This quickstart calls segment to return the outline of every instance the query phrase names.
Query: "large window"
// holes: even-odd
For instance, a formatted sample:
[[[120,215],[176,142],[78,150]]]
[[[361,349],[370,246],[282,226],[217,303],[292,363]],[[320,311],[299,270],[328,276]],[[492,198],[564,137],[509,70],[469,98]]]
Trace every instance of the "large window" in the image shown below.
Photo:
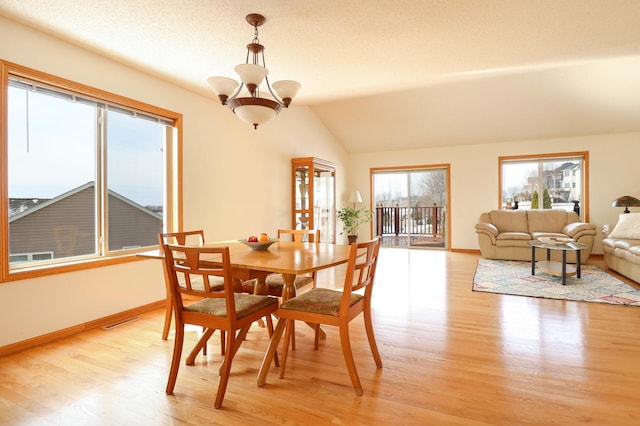
[[[30,276],[36,271],[41,276],[43,270],[52,272],[90,266],[107,259],[111,261],[157,244],[157,235],[176,221],[177,175],[175,164],[179,164],[179,150],[178,137],[181,118],[178,114],[11,64],[2,63],[3,88],[1,105],[3,120],[1,151],[3,162],[0,177],[4,205],[1,259],[3,281]]]
[[[501,208],[510,209],[562,209],[576,212],[583,219],[587,218],[587,211],[588,153],[584,152],[574,153],[550,154],[535,156],[500,157],[500,198]]]

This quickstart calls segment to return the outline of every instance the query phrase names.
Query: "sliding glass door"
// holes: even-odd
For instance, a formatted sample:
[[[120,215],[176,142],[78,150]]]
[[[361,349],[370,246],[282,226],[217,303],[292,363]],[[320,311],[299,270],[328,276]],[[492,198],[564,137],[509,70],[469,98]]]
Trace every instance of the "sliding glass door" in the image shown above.
[[[446,168],[418,168],[412,169],[373,170],[374,218],[374,230],[375,234],[382,237],[383,245],[392,246],[430,248],[446,248],[446,213],[448,172]]]

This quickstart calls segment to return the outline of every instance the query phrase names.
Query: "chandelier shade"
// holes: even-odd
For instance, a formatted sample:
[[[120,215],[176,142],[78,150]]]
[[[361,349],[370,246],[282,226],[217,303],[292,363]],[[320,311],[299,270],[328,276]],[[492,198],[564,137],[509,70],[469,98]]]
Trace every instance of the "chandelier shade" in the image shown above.
[[[264,54],[264,46],[258,42],[258,27],[266,23],[266,18],[258,14],[249,14],[246,18],[247,22],[254,27],[254,37],[251,43],[247,45],[246,63],[238,65],[234,68],[240,79],[240,83],[228,77],[209,77],[208,82],[222,104],[227,106],[243,121],[254,126],[254,128],[271,120],[284,108],[288,108],[291,102],[297,94],[301,87],[300,83],[292,80],[283,80],[275,82],[272,89],[268,79],[269,72],[265,65]],[[264,82],[270,97],[261,96],[260,87]],[[244,88],[248,93],[240,96]]]
[[[209,77],[208,82],[212,87],[215,93],[217,94],[223,105],[226,104],[227,99],[232,96],[239,84],[238,82],[230,78],[224,77]]]
[[[273,87],[277,94],[287,107],[291,101],[297,94],[301,87],[301,84],[295,81],[289,80],[282,80],[274,83]]]
[[[240,77],[241,81],[246,85],[253,84],[259,86],[268,74],[268,70],[262,66],[251,64],[240,64],[235,67],[235,71],[237,72]]]
[[[281,105],[274,101],[266,98],[242,97],[244,98],[235,98],[227,102],[227,104],[238,117],[247,124],[254,125],[255,129],[259,125],[266,123],[275,117],[282,107]]]

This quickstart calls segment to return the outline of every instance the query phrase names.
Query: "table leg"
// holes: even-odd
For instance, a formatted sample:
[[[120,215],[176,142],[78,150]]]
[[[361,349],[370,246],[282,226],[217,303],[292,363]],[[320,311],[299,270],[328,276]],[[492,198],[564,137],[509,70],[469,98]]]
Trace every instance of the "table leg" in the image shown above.
[[[266,283],[266,276],[264,275],[260,275],[260,276],[256,278],[256,283],[254,287],[254,294],[259,295],[268,295],[268,286]]]
[[[261,275],[255,279],[256,281],[254,285],[253,294],[256,295],[268,295],[268,286],[266,283],[266,275]],[[265,327],[265,323],[263,319],[259,319],[258,322],[259,327]]]
[[[296,296],[296,291],[295,282],[296,274],[282,274],[283,279],[284,283],[284,286],[282,290],[282,301],[284,302]]]
[[[186,365],[194,365],[196,356],[202,348],[206,345],[208,340],[212,336],[216,329],[207,328],[203,333],[203,334],[188,356],[186,360]]]
[[[576,260],[577,278],[580,279],[581,277],[581,250],[578,249],[576,253]]]
[[[562,250],[562,284],[565,285],[566,285],[566,276],[567,278],[566,271],[566,265],[567,267],[566,259],[566,255],[567,251],[566,250]]]
[[[532,246],[531,263],[531,274],[532,276],[535,275],[535,253],[536,247],[534,246]]]
[[[268,373],[271,363],[276,355],[276,351],[286,324],[286,319],[279,319],[273,334],[270,340],[270,342],[259,370],[257,382],[258,387],[262,387],[266,382],[266,377]]]

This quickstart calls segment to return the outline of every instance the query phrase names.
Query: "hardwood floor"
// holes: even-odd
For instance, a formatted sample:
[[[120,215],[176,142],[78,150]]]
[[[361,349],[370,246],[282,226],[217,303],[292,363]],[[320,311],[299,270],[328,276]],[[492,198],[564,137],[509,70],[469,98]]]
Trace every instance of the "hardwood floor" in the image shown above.
[[[222,410],[213,409],[220,359],[217,334],[210,340],[208,357],[198,356],[195,366],[181,366],[174,396],[164,395],[173,342],[161,340],[164,312],[160,309],[140,316],[137,320],[108,330],[96,329],[0,359],[0,425],[39,425],[302,424],[435,424],[439,425],[512,424],[568,425],[583,423],[621,425],[640,424],[640,308],[498,295],[470,291],[478,255],[473,254],[382,248],[374,294],[374,324],[384,367],[377,370],[369,349],[361,320],[352,321],[352,341],[364,395],[356,396],[346,371],[336,330],[325,326],[327,340],[314,352],[312,330],[304,326],[297,327],[297,349],[290,354],[285,379],[280,380],[273,365],[264,388],[256,387],[256,375],[268,342],[266,330],[255,325],[235,358]],[[340,280],[340,271],[319,273],[320,285],[331,286]],[[186,353],[195,342],[200,331],[196,327],[187,333]],[[589,260],[602,266],[601,259]]]

